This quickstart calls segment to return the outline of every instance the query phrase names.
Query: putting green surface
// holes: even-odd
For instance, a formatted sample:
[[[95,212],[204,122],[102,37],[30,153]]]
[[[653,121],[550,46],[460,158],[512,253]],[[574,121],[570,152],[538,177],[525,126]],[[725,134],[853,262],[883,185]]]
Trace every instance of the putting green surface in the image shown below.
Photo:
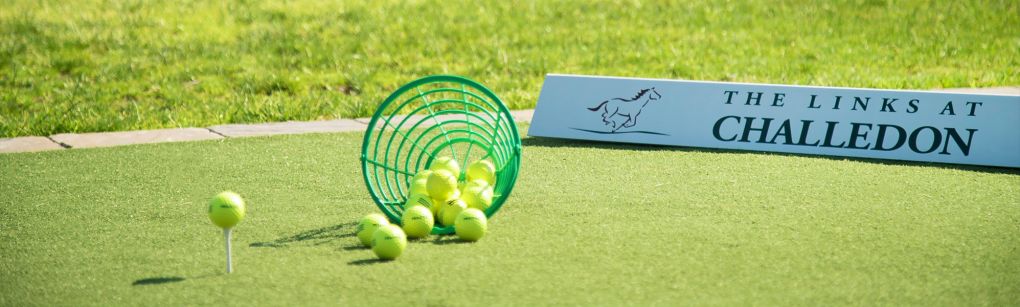
[[[449,237],[412,242],[399,260],[381,263],[353,237],[354,222],[366,213],[378,212],[364,188],[358,158],[361,133],[286,136],[0,155],[0,305],[290,305],[483,305],[487,304],[670,305],[1020,305],[1020,174],[1011,170],[849,160],[799,156],[619,145],[526,138],[519,183],[501,211],[490,222],[490,233],[478,243],[461,243]],[[222,233],[206,218],[207,199],[224,189],[237,191],[248,200],[248,217],[235,230],[235,274],[224,274]]]

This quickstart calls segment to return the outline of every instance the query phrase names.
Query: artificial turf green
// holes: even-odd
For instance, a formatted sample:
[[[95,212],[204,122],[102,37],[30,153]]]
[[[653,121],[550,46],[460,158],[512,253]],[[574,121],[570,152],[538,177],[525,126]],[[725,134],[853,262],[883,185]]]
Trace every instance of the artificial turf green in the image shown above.
[[[1020,77],[1020,5],[1016,0],[967,1],[804,1],[800,0],[680,1],[382,1],[299,0],[295,1],[209,1],[0,0],[0,137],[78,132],[209,126],[216,124],[360,117],[369,116],[384,97],[405,82],[430,74],[457,74],[471,77],[494,89],[512,109],[534,107],[545,73],[596,74],[635,77],[914,89],[1019,85]]]
[[[1015,170],[623,145],[526,138],[518,185],[504,207],[491,221],[489,234],[478,243],[460,243],[448,237],[411,243],[403,256],[394,262],[376,262],[369,250],[357,247],[353,223],[364,214],[377,212],[363,184],[358,158],[362,134],[348,133],[253,138],[0,155],[0,305],[399,305],[785,305],[1020,305],[1020,172]],[[249,201],[248,217],[235,231],[235,274],[224,275],[222,235],[206,216],[206,200],[221,190],[236,190]]]

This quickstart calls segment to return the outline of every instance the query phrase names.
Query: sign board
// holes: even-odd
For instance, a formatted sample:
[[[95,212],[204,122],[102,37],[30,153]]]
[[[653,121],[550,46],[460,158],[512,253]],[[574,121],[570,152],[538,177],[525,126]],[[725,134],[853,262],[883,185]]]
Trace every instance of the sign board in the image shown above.
[[[1020,96],[963,94],[922,91],[892,90],[648,79],[550,74],[546,77],[529,130],[529,136],[617,142],[871,158],[1020,168]]]

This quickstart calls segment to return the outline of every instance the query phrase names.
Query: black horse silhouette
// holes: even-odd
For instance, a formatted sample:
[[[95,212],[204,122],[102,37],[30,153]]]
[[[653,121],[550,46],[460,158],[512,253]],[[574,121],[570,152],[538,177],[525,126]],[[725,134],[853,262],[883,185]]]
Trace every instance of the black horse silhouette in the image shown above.
[[[660,99],[661,95],[653,88],[641,89],[632,99],[614,98],[602,102],[596,106],[587,109],[594,112],[603,109],[602,113],[603,123],[613,128],[613,132],[625,127],[632,127],[637,124],[637,119],[644,107],[651,101]]]

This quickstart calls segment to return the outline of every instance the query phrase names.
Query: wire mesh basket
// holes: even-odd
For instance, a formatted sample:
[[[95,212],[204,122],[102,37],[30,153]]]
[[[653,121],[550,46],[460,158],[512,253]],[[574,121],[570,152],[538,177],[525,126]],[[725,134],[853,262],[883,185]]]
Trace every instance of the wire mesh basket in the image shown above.
[[[410,183],[415,174],[430,167],[434,159],[445,156],[455,157],[463,170],[472,160],[489,159],[496,167],[496,177],[492,203],[485,211],[486,217],[492,217],[509,197],[515,183],[520,165],[521,143],[515,123],[508,109],[494,93],[480,84],[464,77],[447,75],[434,75],[415,80],[401,87],[383,101],[371,119],[363,142],[361,158],[365,182],[373,200],[392,222],[400,222]],[[435,234],[448,234],[453,232],[453,226],[437,226],[431,232]],[[465,180],[462,172],[458,180]]]

